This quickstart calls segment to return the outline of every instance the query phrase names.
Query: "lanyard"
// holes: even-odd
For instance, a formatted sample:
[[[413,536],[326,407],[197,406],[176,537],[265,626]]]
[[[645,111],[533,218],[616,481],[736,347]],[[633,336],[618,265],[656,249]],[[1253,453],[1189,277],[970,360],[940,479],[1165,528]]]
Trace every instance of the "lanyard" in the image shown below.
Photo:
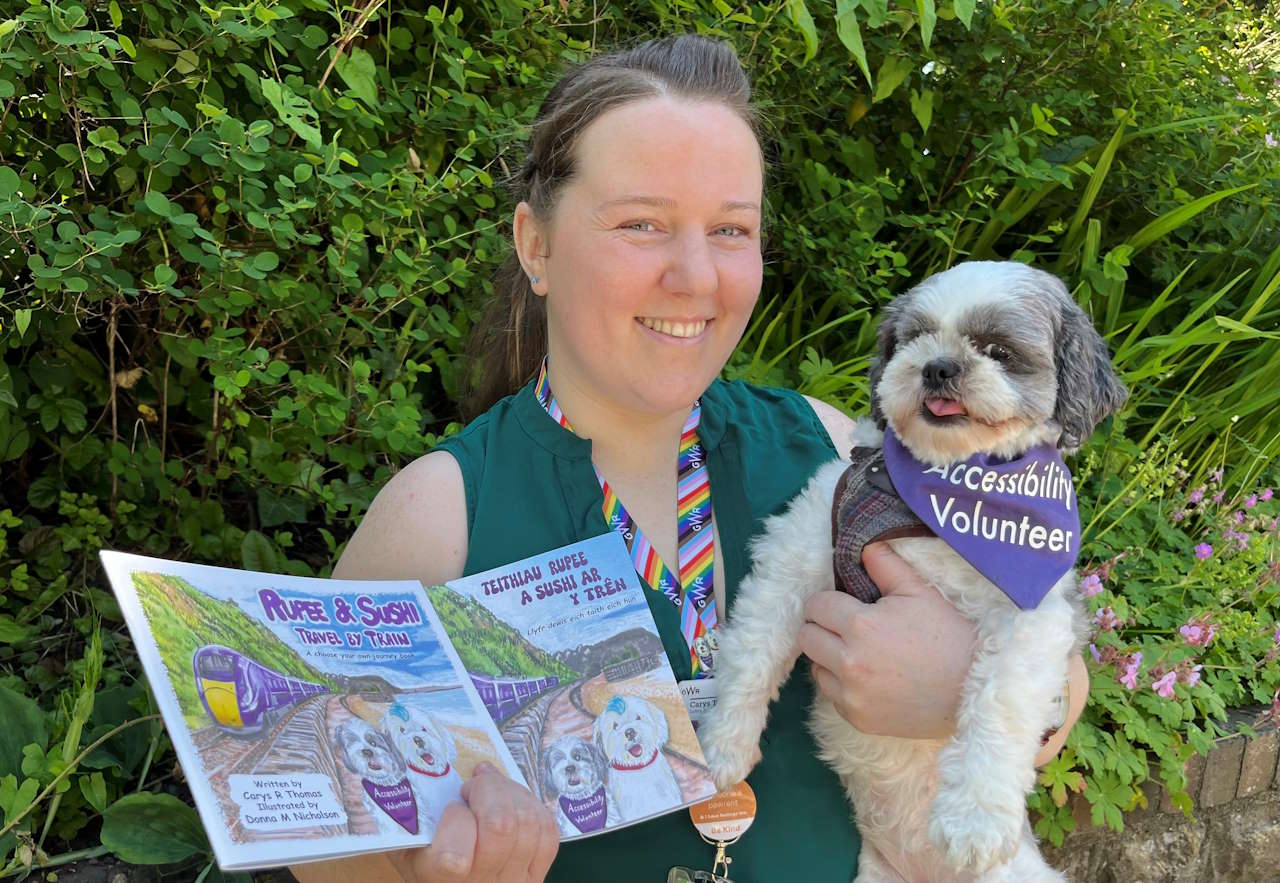
[[[660,591],[679,609],[681,633],[689,649],[692,672],[695,679],[713,676],[706,636],[718,625],[713,589],[714,555],[714,535],[711,518],[711,493],[704,450],[697,433],[701,413],[699,401],[695,403],[681,433],[677,467],[678,577],[670,570],[627,511],[618,496],[597,468],[596,475],[603,493],[603,515],[610,528],[622,534],[638,575],[653,590]],[[535,387],[535,394],[541,406],[564,428],[573,431],[572,425],[559,406],[549,386],[545,357]]]

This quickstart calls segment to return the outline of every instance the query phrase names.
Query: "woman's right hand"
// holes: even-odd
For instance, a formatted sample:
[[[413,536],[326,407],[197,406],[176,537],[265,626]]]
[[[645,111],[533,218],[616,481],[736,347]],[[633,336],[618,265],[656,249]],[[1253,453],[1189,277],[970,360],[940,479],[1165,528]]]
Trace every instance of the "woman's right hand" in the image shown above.
[[[431,846],[406,850],[389,856],[406,883],[541,883],[558,851],[559,837],[554,815],[524,785],[514,782],[490,763],[480,763],[473,777],[462,786],[462,801],[449,804],[443,812]]]

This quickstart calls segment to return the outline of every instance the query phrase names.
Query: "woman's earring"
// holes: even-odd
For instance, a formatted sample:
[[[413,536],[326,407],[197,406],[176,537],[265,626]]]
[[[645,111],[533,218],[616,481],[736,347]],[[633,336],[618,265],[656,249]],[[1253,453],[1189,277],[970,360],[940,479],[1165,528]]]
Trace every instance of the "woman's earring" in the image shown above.
[[[540,277],[532,274],[529,277],[530,284],[536,286],[540,281]]]

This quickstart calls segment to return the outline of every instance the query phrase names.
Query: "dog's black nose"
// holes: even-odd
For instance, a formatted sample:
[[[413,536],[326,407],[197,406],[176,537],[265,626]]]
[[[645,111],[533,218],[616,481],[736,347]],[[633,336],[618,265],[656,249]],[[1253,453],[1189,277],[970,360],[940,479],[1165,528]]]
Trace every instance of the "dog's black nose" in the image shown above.
[[[565,772],[567,775],[571,775],[575,774],[576,770],[576,766],[572,764],[565,766]]]
[[[624,733],[625,737],[629,740],[634,740],[636,737],[636,732],[633,728],[629,728]]]
[[[933,387],[939,387],[960,374],[962,370],[962,366],[957,360],[949,358],[940,358],[931,361],[923,367],[922,374],[926,385]]]

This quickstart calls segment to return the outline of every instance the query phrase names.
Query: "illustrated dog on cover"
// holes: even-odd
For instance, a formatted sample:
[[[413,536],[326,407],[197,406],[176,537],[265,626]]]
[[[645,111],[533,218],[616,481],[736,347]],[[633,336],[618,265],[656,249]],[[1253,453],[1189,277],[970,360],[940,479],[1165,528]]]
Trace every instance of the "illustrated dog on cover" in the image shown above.
[[[698,734],[720,788],[743,779],[755,763],[769,705],[798,658],[797,640],[808,595],[837,586],[868,602],[879,594],[860,565],[862,546],[882,538],[975,624],[978,647],[963,687],[955,735],[947,741],[868,736],[852,727],[826,698],[818,696],[810,721],[823,759],[838,773],[853,803],[862,840],[857,883],[944,881],[1063,881],[1039,855],[1024,807],[1043,733],[1056,725],[1070,654],[1079,652],[1086,623],[1072,568],[1080,537],[1073,486],[1058,453],[1074,451],[1127,397],[1099,336],[1058,278],[1018,263],[973,262],[936,274],[891,303],[882,319],[872,371],[872,415],[856,425],[852,465],[839,461],[823,466],[785,513],[770,519],[752,549],[753,567],[722,630],[717,709]]]
[[[567,837],[598,831],[617,823],[619,819],[618,809],[606,785],[608,762],[602,750],[590,741],[574,735],[565,735],[555,740],[544,751],[542,758],[542,777],[546,793],[556,800],[556,818],[560,832]]]
[[[661,709],[639,697],[614,695],[596,719],[593,728],[595,742],[608,761],[606,784],[608,795],[617,807],[620,822],[639,819],[679,804],[682,799],[679,784],[662,750],[669,737],[668,723]]]
[[[407,775],[406,764],[386,734],[357,717],[337,727],[336,733],[343,762],[353,772],[361,777],[363,803],[366,810],[377,823],[380,832],[387,833],[395,830],[390,823],[396,824],[413,835],[420,831],[415,797]]]
[[[414,792],[420,829],[433,831],[445,807],[449,802],[458,800],[462,784],[461,777],[453,766],[457,758],[456,744],[448,730],[428,712],[410,708],[398,702],[390,705],[380,724],[406,762],[408,780]]]

